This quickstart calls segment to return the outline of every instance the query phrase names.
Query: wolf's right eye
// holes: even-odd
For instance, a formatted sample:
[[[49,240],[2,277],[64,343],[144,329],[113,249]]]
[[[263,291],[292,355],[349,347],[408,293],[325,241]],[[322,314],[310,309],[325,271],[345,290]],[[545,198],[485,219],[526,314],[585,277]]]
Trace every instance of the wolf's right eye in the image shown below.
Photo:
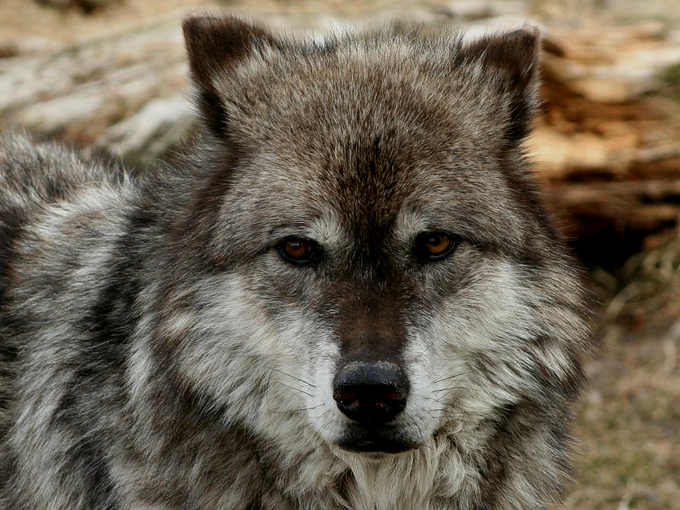
[[[443,232],[423,232],[417,236],[415,244],[415,251],[417,256],[424,260],[433,261],[444,259],[454,251],[458,243],[456,237],[450,234]]]
[[[308,239],[296,237],[288,237],[279,243],[276,247],[281,257],[288,262],[298,265],[305,265],[315,262],[318,258],[320,249],[317,243]]]

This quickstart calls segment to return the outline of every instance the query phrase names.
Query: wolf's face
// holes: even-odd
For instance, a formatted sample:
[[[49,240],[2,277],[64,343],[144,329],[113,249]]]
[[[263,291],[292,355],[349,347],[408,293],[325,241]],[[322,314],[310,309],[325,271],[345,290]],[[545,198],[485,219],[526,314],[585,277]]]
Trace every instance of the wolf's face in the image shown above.
[[[520,145],[534,106],[537,41],[535,33],[520,31],[465,44],[455,37],[416,41],[412,33],[367,35],[308,46],[279,40],[261,30],[234,20],[195,18],[184,24],[191,64],[207,134],[191,216],[183,231],[191,243],[189,260],[200,260],[204,269],[191,289],[179,288],[163,333],[177,351],[179,377],[211,398],[211,406],[225,409],[229,420],[245,420],[265,431],[288,427],[313,430],[326,441],[342,449],[363,452],[399,452],[418,447],[442,430],[450,431],[514,405],[548,381],[568,381],[576,370],[567,339],[580,324],[572,306],[578,292],[573,279],[549,268],[563,263],[552,247],[558,244],[522,168]]]

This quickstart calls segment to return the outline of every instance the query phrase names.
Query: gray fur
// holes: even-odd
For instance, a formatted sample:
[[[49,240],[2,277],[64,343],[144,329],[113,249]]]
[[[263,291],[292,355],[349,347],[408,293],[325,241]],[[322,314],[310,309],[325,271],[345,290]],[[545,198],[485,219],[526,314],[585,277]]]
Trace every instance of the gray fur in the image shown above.
[[[142,176],[15,133],[0,136],[0,507],[16,510],[140,509],[362,509],[541,509],[560,499],[568,471],[569,404],[578,394],[582,378],[579,359],[587,344],[584,296],[574,264],[548,219],[525,167],[521,148],[536,102],[538,37],[529,29],[464,43],[458,35],[425,36],[411,27],[343,36],[315,44],[282,39],[234,19],[192,18],[184,26],[204,129],[189,151],[175,163]],[[407,407],[393,425],[399,436],[417,447],[397,455],[349,452],[337,446],[349,426],[334,404],[328,388],[340,362],[370,352],[399,361],[412,386]],[[418,233],[430,230],[451,231],[460,242],[445,260],[425,263],[414,258],[412,246]],[[323,248],[323,258],[312,266],[297,267],[283,260],[275,246],[290,234],[315,239]]]

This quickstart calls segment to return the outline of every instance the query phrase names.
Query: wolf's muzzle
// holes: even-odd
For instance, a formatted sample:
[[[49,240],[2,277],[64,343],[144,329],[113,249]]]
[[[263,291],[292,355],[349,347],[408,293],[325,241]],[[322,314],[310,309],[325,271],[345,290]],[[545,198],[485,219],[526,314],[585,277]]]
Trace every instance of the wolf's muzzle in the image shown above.
[[[409,390],[409,383],[405,374],[397,364],[385,361],[371,362],[354,361],[349,363],[336,373],[333,385],[333,397],[340,411],[352,420],[356,421],[368,427],[382,425],[395,419],[405,408]]]

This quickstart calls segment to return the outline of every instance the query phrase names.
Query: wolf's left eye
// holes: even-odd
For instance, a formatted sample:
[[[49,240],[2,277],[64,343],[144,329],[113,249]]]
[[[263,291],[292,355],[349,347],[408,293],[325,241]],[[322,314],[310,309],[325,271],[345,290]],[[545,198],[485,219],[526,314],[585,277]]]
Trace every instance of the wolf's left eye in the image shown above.
[[[309,239],[297,237],[288,237],[279,243],[276,247],[281,257],[288,262],[298,265],[304,265],[309,264],[315,261],[319,255],[320,249],[317,243]]]
[[[415,252],[420,258],[431,261],[440,260],[451,254],[457,246],[457,239],[453,236],[447,233],[441,232],[422,232],[416,237],[415,246]]]

